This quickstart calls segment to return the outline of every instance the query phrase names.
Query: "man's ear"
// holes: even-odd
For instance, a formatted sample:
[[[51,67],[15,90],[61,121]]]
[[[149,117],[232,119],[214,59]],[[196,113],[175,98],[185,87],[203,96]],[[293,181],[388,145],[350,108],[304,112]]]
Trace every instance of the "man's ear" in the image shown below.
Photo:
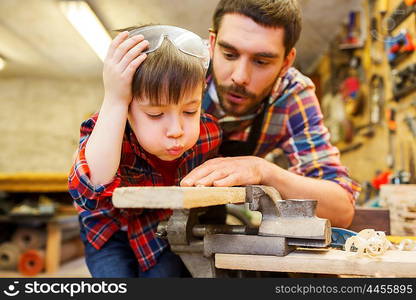
[[[209,34],[210,54],[211,60],[213,57],[214,50],[216,39],[216,34],[212,29],[211,31],[210,29]]]
[[[294,48],[292,48],[286,57],[285,57],[282,68],[280,72],[279,77],[283,77],[291,66],[292,66],[295,60],[296,56],[296,49]]]

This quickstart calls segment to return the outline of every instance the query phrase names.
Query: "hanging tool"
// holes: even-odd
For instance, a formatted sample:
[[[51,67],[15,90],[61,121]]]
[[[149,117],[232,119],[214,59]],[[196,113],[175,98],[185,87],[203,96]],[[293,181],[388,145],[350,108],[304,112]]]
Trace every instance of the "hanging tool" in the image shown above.
[[[390,65],[396,65],[402,57],[409,55],[414,52],[415,48],[416,48],[411,35],[408,30],[401,30],[399,34],[391,37],[387,37],[385,41],[385,47],[387,52],[388,58]]]
[[[370,124],[378,124],[381,122],[383,109],[384,109],[385,98],[384,87],[385,89],[384,80],[382,76],[376,74],[371,77],[370,83],[370,106],[369,104],[370,112]]]
[[[416,138],[416,117],[413,117],[409,115],[407,115],[404,119],[404,120],[413,136],[414,137]]]
[[[395,149],[394,145],[395,141],[395,134],[397,129],[396,116],[396,110],[393,108],[388,108],[386,111],[386,117],[388,130],[389,146],[387,158],[387,165],[389,169],[394,170],[395,161],[394,157]]]
[[[416,90],[416,64],[411,64],[400,70],[392,69],[393,83],[393,95],[395,101],[399,101],[403,97]]]
[[[412,184],[416,184],[416,164],[414,156],[414,150],[411,144],[409,146],[409,183]]]
[[[391,25],[388,29],[390,33],[415,10],[416,0],[405,0],[400,3],[389,17],[389,21]]]

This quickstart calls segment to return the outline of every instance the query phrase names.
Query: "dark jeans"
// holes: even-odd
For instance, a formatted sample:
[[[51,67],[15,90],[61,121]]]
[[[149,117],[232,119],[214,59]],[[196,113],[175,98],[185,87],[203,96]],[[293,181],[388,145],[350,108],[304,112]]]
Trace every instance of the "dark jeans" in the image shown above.
[[[174,277],[191,277],[189,272],[178,255],[174,254],[169,248],[165,250],[158,259],[158,263],[150,269],[144,272],[139,269],[139,265],[136,257],[129,244],[127,233],[123,231],[119,231],[112,236],[100,250],[95,249],[87,240],[85,230],[81,228],[81,238],[85,246],[85,254],[87,266],[92,276],[96,278],[129,278],[136,277],[151,278]]]

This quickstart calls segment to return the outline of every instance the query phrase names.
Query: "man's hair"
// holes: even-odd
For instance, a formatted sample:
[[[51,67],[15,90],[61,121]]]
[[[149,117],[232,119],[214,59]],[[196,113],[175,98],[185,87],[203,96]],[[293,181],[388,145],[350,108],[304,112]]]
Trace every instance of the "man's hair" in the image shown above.
[[[248,17],[260,25],[267,27],[282,27],[284,30],[284,40],[285,54],[286,56],[295,45],[299,38],[301,30],[302,18],[300,9],[296,0],[221,0],[216,7],[213,17],[213,31],[218,33],[223,16],[227,14],[240,14]]]
[[[147,54],[147,57],[137,69],[133,77],[132,86],[132,94],[134,99],[148,99],[151,105],[178,104],[181,99],[194,89],[204,84],[205,78],[205,70],[201,59],[186,54],[182,52],[168,39],[164,39],[160,47],[156,50]],[[143,27],[148,25],[132,27],[118,30],[116,31],[132,30]]]

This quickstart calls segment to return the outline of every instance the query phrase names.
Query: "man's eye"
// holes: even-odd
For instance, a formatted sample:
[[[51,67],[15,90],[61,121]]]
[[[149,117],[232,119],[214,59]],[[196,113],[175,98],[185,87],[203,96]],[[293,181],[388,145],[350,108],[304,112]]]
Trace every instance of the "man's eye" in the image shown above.
[[[223,54],[226,59],[231,59],[229,60],[237,58],[237,55],[233,53],[225,52],[223,52]]]
[[[255,62],[254,60],[255,64],[263,66],[269,64],[269,62],[264,60],[255,60]]]
[[[161,117],[163,114],[164,113],[154,114],[146,113],[146,115],[152,119],[156,119]]]

